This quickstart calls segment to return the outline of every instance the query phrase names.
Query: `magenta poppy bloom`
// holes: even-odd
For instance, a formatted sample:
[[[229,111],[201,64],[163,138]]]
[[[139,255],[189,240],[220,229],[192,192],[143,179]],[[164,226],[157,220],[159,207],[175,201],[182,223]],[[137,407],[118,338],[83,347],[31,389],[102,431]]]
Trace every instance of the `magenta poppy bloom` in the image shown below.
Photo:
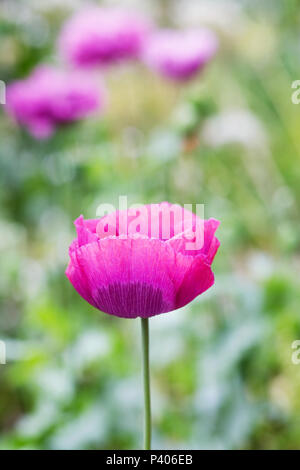
[[[191,212],[177,205],[162,203],[148,205],[126,211],[117,211],[98,219],[85,219],[81,215],[75,222],[77,237],[72,243],[69,250],[70,260],[66,274],[73,286],[81,296],[93,306],[106,313],[127,318],[146,318],[182,307],[213,285],[214,279],[211,265],[220,243],[214,234],[220,222],[215,219],[202,220]]]
[[[97,8],[95,7],[79,12],[64,25],[59,41],[59,47],[63,55],[70,63],[79,67],[89,67],[107,65],[126,59],[134,59],[138,57],[147,36],[150,30],[150,25],[147,20],[135,13],[124,10],[113,8]]]
[[[214,33],[206,28],[199,30],[184,31],[170,30],[164,30],[154,33],[147,42],[143,55],[145,63],[151,68],[167,78],[177,81],[184,81],[193,78],[215,54],[218,46],[218,42]]]
[[[25,126],[32,135],[39,139],[47,138],[52,135],[55,130],[58,126],[72,122],[81,119],[102,108],[104,103],[104,93],[99,84],[94,81],[90,76],[77,72],[64,71],[48,66],[38,66],[28,78],[14,82],[8,86],[7,93],[7,110],[18,123]]]

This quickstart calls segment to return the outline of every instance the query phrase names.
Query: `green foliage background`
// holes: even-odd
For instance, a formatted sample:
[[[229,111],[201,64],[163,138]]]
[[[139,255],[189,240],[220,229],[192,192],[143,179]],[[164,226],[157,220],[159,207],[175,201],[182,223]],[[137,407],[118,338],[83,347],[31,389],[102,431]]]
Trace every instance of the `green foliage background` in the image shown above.
[[[159,78],[138,64],[113,68],[104,76],[109,92],[109,104],[103,118],[96,117],[61,130],[48,142],[37,142],[10,120],[1,105],[0,114],[0,187],[1,217],[0,338],[7,344],[7,365],[0,365],[0,448],[5,449],[128,449],[142,447],[142,410],[139,321],[114,318],[100,313],[84,302],[72,288],[64,274],[68,258],[67,248],[75,233],[72,221],[82,213],[86,218],[95,217],[97,206],[104,202],[117,205],[119,195],[128,195],[129,203],[169,202],[205,204],[205,216],[221,219],[219,235],[221,247],[214,263],[216,285],[190,305],[178,311],[151,319],[151,350],[154,448],[287,449],[300,448],[300,367],[291,363],[292,342],[300,338],[300,232],[299,228],[300,176],[300,107],[291,103],[292,82],[300,78],[300,2],[296,0],[276,1],[191,1],[185,2],[144,0],[135,3],[154,16],[160,25],[183,26],[197,20],[197,16],[188,14],[188,3],[215,12],[208,17],[220,40],[220,49],[216,58],[195,81],[180,87]],[[56,37],[64,20],[80,2],[32,1],[2,0],[0,7],[0,78],[7,83],[28,74],[36,64],[42,62],[59,63],[55,47]]]

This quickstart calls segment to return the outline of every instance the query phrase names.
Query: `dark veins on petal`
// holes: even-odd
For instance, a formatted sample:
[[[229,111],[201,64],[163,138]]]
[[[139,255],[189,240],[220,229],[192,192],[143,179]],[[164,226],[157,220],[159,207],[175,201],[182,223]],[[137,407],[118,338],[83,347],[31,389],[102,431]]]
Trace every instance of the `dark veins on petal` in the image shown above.
[[[95,297],[95,301],[99,309],[107,313],[117,315],[122,315],[123,317],[134,318],[138,316],[146,316],[158,314],[168,310],[166,303],[163,300],[162,292],[159,288],[143,283],[138,282],[126,283],[118,283],[111,283],[108,287],[103,287],[99,288]]]

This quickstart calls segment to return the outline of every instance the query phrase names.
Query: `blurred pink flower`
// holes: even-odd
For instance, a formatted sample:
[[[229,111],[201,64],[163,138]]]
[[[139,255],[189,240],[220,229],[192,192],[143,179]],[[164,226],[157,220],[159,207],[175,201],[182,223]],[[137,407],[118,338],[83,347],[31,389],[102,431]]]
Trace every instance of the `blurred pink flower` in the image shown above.
[[[137,14],[124,10],[112,8],[97,8],[95,7],[79,12],[64,25],[59,41],[59,47],[62,53],[71,64],[81,67],[87,67],[112,64],[123,59],[133,59],[138,57],[144,42],[151,28],[149,22]]]
[[[104,92],[94,80],[82,73],[59,70],[49,66],[38,66],[28,78],[14,82],[8,86],[7,93],[7,111],[14,117],[16,121],[25,126],[34,137],[41,139],[51,136],[58,126],[67,123],[78,120],[101,108],[104,103]]]
[[[72,243],[69,250],[70,260],[66,274],[75,289],[86,301],[103,312],[125,318],[148,317],[183,307],[214,284],[214,278],[211,265],[220,243],[214,234],[220,222],[215,219],[203,220],[178,205],[173,205],[165,203],[142,206],[137,210],[117,211],[99,219],[85,219],[81,215],[75,222],[77,237]],[[201,244],[195,249],[191,249],[187,242],[196,239],[200,234]]]
[[[143,54],[144,62],[151,68],[167,78],[179,81],[184,81],[193,78],[215,54],[218,47],[218,43],[216,35],[211,31],[207,29],[189,30],[185,31],[171,30],[162,30],[155,33],[150,37],[145,46]]]

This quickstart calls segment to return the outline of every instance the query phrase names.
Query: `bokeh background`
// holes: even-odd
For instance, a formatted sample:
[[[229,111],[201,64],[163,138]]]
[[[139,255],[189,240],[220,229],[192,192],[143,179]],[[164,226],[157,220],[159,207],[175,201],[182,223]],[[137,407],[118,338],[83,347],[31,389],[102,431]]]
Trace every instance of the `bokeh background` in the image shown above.
[[[37,141],[12,121],[0,105],[0,198],[1,202],[0,241],[0,337],[7,345],[7,365],[0,365],[0,449],[132,449],[141,447],[143,402],[140,372],[140,341],[139,320],[118,319],[98,312],[80,298],[63,274],[68,260],[67,247],[76,234],[72,222],[81,212],[86,218],[95,217],[97,206],[103,202],[117,204],[119,195],[127,195],[130,203],[168,202],[205,204],[205,216],[222,220],[218,235],[222,244],[214,263],[216,285],[184,309],[150,320],[154,448],[265,449],[300,448],[300,367],[292,363],[292,342],[300,338],[300,232],[299,228],[300,177],[300,107],[291,103],[291,83],[300,78],[300,2],[296,0],[277,1],[189,0],[140,0],[105,3],[132,7],[154,19],[158,25],[183,28],[205,25],[215,30],[221,43],[217,56],[195,80],[180,86],[156,76],[137,62],[113,68],[103,73],[110,99],[105,114],[60,130],[48,141]],[[39,63],[59,64],[55,43],[64,20],[86,3],[82,0],[0,0],[0,79],[7,83],[25,76]]]

